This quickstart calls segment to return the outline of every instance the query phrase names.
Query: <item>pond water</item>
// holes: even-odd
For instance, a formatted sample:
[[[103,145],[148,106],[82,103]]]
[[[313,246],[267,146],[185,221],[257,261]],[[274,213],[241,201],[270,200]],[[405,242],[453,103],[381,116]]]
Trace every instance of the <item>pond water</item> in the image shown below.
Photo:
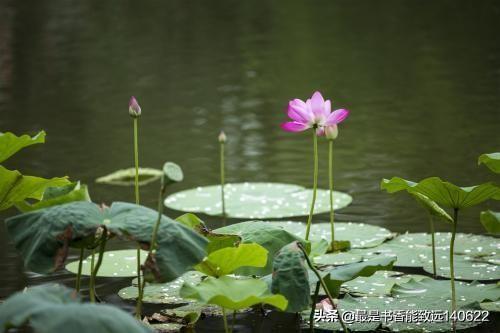
[[[335,188],[353,195],[353,204],[337,213],[338,221],[366,222],[399,232],[427,230],[425,214],[409,197],[381,193],[378,182],[384,177],[398,176],[418,180],[435,174],[463,186],[494,179],[494,175],[476,163],[479,154],[499,150],[500,100],[500,3],[493,1],[328,1],[170,1],[166,2],[60,1],[0,1],[0,130],[21,133],[47,130],[47,144],[29,148],[7,162],[5,166],[44,177],[67,175],[90,185],[91,196],[95,202],[133,201],[133,190],[94,184],[94,178],[133,164],[132,125],[126,106],[130,95],[136,95],[144,113],[140,120],[140,157],[142,166],[159,167],[167,160],[175,161],[184,168],[185,181],[170,189],[174,191],[201,185],[216,184],[218,180],[218,155],[217,135],[222,128],[227,134],[227,179],[232,182],[247,181],[291,182],[309,187],[312,181],[311,137],[307,134],[284,133],[278,125],[286,119],[285,108],[290,98],[308,98],[316,88],[333,100],[334,108],[348,108],[352,114],[340,127],[340,136],[335,142]],[[54,277],[41,277],[24,272],[22,262],[10,244],[2,223],[0,229],[0,299],[27,285],[55,279],[72,284],[71,275],[62,273]],[[482,233],[477,213],[492,203],[465,212],[459,226],[460,231]],[[320,144],[320,186],[327,187],[326,141]],[[143,204],[155,206],[156,185],[141,188]],[[101,281],[100,294],[110,294],[117,290],[110,283]],[[1,213],[2,219],[16,212],[11,210]],[[314,221],[327,220],[327,215],[319,215]],[[211,225],[217,225],[217,219],[207,218]],[[439,225],[437,230],[447,230],[447,225]]]

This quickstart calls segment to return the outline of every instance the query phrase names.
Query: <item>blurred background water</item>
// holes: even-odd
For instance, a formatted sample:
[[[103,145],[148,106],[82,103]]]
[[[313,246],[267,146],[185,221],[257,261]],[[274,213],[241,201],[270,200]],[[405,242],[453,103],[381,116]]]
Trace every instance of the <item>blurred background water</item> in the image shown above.
[[[218,154],[217,135],[222,128],[227,134],[227,181],[262,181],[287,182],[310,186],[312,181],[311,137],[307,134],[284,133],[278,125],[286,120],[285,107],[291,98],[308,98],[316,89],[332,100],[335,108],[348,108],[352,114],[340,127],[340,136],[335,142],[335,188],[353,195],[353,204],[337,213],[337,221],[369,222],[398,232],[427,230],[426,214],[409,197],[382,193],[378,186],[383,177],[399,176],[414,180],[436,175],[463,186],[496,179],[494,174],[476,164],[478,154],[500,150],[500,3],[493,1],[440,0],[436,1],[399,0],[231,1],[95,1],[26,1],[0,0],[0,130],[19,134],[47,130],[47,144],[30,147],[5,163],[6,167],[45,177],[68,175],[89,185],[94,202],[133,201],[133,190],[94,184],[94,178],[133,165],[132,122],[128,114],[128,98],[135,94],[144,111],[140,121],[140,165],[159,168],[167,159],[179,163],[185,171],[185,181],[170,189],[174,191],[218,182]],[[63,273],[48,278],[25,272],[22,263],[0,223],[0,299],[27,285],[55,279],[71,284],[72,275]],[[477,212],[495,204],[489,203],[463,213],[459,231],[482,233]],[[320,186],[327,187],[327,147],[324,141],[320,144]],[[143,203],[154,208],[157,186],[150,185],[141,189]],[[103,280],[99,289],[103,294],[117,292]],[[1,219],[16,213],[14,209],[1,213]],[[439,225],[437,230],[448,230],[447,225]],[[215,227],[217,219],[206,218]],[[314,221],[328,220],[325,214]]]

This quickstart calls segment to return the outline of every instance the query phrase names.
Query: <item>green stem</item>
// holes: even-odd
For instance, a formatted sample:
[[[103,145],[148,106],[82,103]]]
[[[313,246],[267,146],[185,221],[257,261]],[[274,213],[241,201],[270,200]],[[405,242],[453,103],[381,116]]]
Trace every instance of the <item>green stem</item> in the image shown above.
[[[314,212],[316,197],[318,177],[318,145],[317,141],[316,128],[313,128],[313,136],[314,158],[314,163],[313,190],[313,195],[310,210],[308,219],[307,223],[306,234],[305,239],[308,240],[309,238],[310,229]]]
[[[318,281],[316,284],[315,292],[314,292],[312,305],[310,315],[309,317],[310,331],[312,333],[314,332],[314,317],[316,306],[317,301],[319,293],[320,286],[320,282]]]
[[[224,325],[224,329],[225,333],[229,333],[229,330],[227,320],[226,312],[224,307],[222,307],[223,321]]]
[[[140,203],[139,180],[139,163],[138,140],[138,118],[133,118],[134,130],[134,151],[135,173],[135,180],[134,184],[135,190],[135,202],[138,206]],[[140,245],[137,245],[137,266],[138,292],[138,300],[139,300],[142,293],[141,272],[141,255],[140,251],[141,251]],[[140,319],[142,312],[142,303],[138,301],[136,306],[136,317]]]
[[[329,140],[329,189],[330,209],[330,213],[331,235],[331,249],[335,251],[335,242],[334,221],[334,211],[333,190],[333,140]]]
[[[79,260],[78,269],[76,280],[76,291],[78,292],[80,291],[81,283],[81,276],[83,263],[84,253],[84,249],[83,246],[80,250]]]
[[[339,308],[335,304],[334,300],[327,287],[323,279],[317,269],[316,269],[308,256],[306,251],[301,243],[298,243],[298,247],[302,252],[309,267],[311,269],[318,279],[318,280],[326,294],[332,306],[336,306],[339,322],[340,323],[342,327],[344,332],[349,332],[349,331],[342,319],[342,316]]]
[[[454,246],[457,227],[458,221],[458,208],[455,208],[454,211],[453,225],[451,241],[450,242],[450,254],[449,252],[450,260],[450,276],[452,296],[452,313],[456,311],[456,294],[455,287],[454,264]],[[454,331],[456,331],[456,327],[454,319],[452,322],[453,330]]]
[[[91,269],[90,286],[89,290],[91,302],[95,304],[96,297],[95,286],[96,278],[102,262],[107,241],[107,229],[104,228],[100,243],[99,254],[97,262],[94,268],[94,264],[95,250],[93,250],[91,265]]]
[[[435,241],[435,235],[434,220],[432,215],[428,216],[431,218],[429,220],[430,224],[430,228],[432,244],[432,252],[433,270],[433,277],[436,278],[436,260]]]
[[[222,214],[223,224],[225,227],[226,223],[226,218],[225,197],[225,146],[224,142],[220,142],[220,172],[221,192]]]

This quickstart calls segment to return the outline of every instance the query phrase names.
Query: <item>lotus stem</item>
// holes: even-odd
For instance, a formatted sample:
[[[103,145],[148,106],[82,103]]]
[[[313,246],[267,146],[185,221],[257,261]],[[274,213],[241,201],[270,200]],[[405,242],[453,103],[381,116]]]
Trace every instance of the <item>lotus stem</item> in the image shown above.
[[[331,247],[332,251],[335,250],[335,242],[334,219],[334,212],[333,189],[333,140],[329,140],[329,188],[330,210],[330,214],[331,236]]]
[[[84,249],[83,246],[80,250],[79,260],[78,269],[76,280],[76,286],[75,288],[78,293],[80,291],[81,283],[81,277],[82,269],[84,254]]]
[[[313,128],[313,139],[314,155],[313,188],[313,195],[309,214],[307,223],[306,234],[305,239],[308,240],[312,221],[312,219],[314,212],[316,197],[318,177],[318,145],[317,141],[316,128]]]
[[[95,248],[94,251],[93,249],[91,264],[91,274],[89,288],[90,298],[92,303],[95,303],[96,298],[95,285],[96,278],[99,270],[102,263],[104,252],[107,241],[107,230],[108,229],[104,228],[100,243],[98,259],[97,262],[94,267]]]
[[[229,333],[230,332],[228,326],[227,318],[225,308],[223,307],[221,307],[222,309],[223,318],[224,328],[225,333]]]
[[[342,327],[344,332],[349,332],[348,328],[347,327],[342,319],[342,316],[339,308],[335,304],[334,300],[329,291],[323,279],[317,269],[316,269],[308,256],[306,251],[301,243],[298,243],[298,247],[302,252],[309,267],[311,269],[318,279],[321,286],[325,292],[328,298],[332,305],[336,307],[339,321]]]
[[[311,333],[314,332],[314,317],[316,306],[317,301],[319,293],[320,286],[320,282],[318,281],[316,284],[315,291],[313,296],[313,300],[310,314],[309,318],[310,330]]]
[[[138,140],[138,118],[134,116],[133,120],[134,128],[134,150],[135,172],[135,180],[134,184],[135,190],[135,202],[138,206],[140,203],[139,180],[139,163]],[[140,296],[142,292],[141,287],[142,289],[141,276],[141,258],[140,254],[141,249],[139,244],[137,247],[137,268],[138,290],[138,295]],[[139,301],[140,297],[138,297],[138,301],[136,305],[136,317],[140,319],[142,312],[142,303]]]
[[[232,332],[234,332],[235,323],[236,319],[236,310],[233,310],[232,318],[231,331]]]
[[[436,264],[436,260],[435,241],[435,237],[434,220],[432,215],[430,214],[429,216],[430,228],[432,244],[432,251],[433,271],[433,276],[435,279],[437,275]]]
[[[224,141],[220,141],[220,171],[221,193],[222,214],[222,218],[224,227],[226,224],[226,218],[225,197],[225,143]]]
[[[450,242],[450,254],[449,252],[450,260],[450,279],[451,283],[452,301],[451,299],[452,305],[452,315],[456,310],[456,294],[455,287],[454,264],[454,246],[457,227],[458,221],[458,215],[459,209],[455,207],[454,212],[453,225],[452,232],[452,236]],[[456,330],[455,320],[452,320],[453,331],[457,331]]]

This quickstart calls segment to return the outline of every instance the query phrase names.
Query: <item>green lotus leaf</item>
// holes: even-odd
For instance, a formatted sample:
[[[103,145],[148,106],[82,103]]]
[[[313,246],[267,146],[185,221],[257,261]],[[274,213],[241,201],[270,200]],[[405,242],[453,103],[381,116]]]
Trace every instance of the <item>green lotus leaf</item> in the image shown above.
[[[204,280],[198,285],[184,284],[180,291],[180,296],[186,298],[192,298],[204,304],[214,304],[226,309],[235,310],[243,309],[258,304],[266,304],[271,305],[281,310],[285,310],[288,303],[284,296],[270,293],[267,284],[263,281],[256,279],[249,278],[245,279],[239,279],[228,276],[223,276],[219,278],[209,277]]]
[[[319,241],[312,241],[311,244],[311,251],[309,255],[312,258],[323,255],[324,254],[328,251],[330,245],[328,241],[324,239],[320,239]]]
[[[335,235],[336,239],[349,241],[352,248],[368,248],[378,246],[394,236],[392,232],[384,228],[364,223],[351,223],[353,222],[342,223],[336,222],[334,226]],[[331,239],[331,228],[330,223],[312,223],[309,238],[312,241],[319,241],[323,239],[330,243]],[[299,237],[305,238],[306,227],[305,223],[288,221],[283,222],[279,221],[268,222],[274,225],[279,226],[291,233]]]
[[[0,331],[4,332],[10,327],[22,327],[28,324],[36,333],[70,332],[79,333],[120,333],[124,332],[137,333],[153,332],[121,309],[108,305],[82,303],[74,291],[63,286],[57,285],[42,285],[29,288],[23,292],[19,292],[8,298],[0,307]]]
[[[390,296],[393,286],[397,283],[403,283],[411,280],[420,281],[424,279],[428,279],[429,277],[423,275],[407,274],[395,271],[378,271],[369,277],[359,277],[353,280],[347,282],[342,285],[342,290],[354,296],[366,296],[371,297]]]
[[[70,184],[70,181],[66,177],[46,179],[38,177],[21,175],[21,173],[16,170],[12,171],[0,166],[0,211],[7,209],[16,204],[22,202],[27,199],[41,200],[46,189]]]
[[[432,215],[436,216],[446,221],[447,222],[453,223],[453,220],[451,216],[445,211],[435,202],[431,200],[426,196],[420,193],[416,192],[412,193],[411,191],[410,193],[416,200],[419,203]]]
[[[489,234],[498,235],[500,234],[500,212],[494,212],[490,210],[486,211],[481,212],[480,216],[480,220],[483,226]]]
[[[408,245],[390,241],[374,248],[364,249],[355,249],[348,252],[361,256],[365,259],[373,259],[383,257],[396,257],[397,259],[393,266],[400,267],[422,267],[423,263],[423,260],[432,259],[432,249],[430,246],[417,244],[408,244]]]
[[[231,218],[253,219],[274,218],[281,218],[297,216],[305,216],[309,214],[309,203],[313,191],[297,185],[276,183],[229,183],[224,186],[226,215]],[[165,199],[165,205],[169,208],[181,211],[202,213],[214,216],[222,216],[222,210],[220,185],[213,185],[186,190],[172,194]],[[329,197],[329,191],[320,189],[317,193],[317,198],[315,208],[315,214],[329,212],[330,208]],[[339,209],[351,204],[352,198],[347,194],[339,192],[334,192],[334,209]]]
[[[112,173],[102,177],[95,179],[96,183],[112,185],[125,186],[135,186],[135,173],[136,171],[134,167],[131,168],[118,170]],[[164,173],[162,170],[151,168],[139,168],[138,172],[139,174],[139,186],[147,185],[160,179]]]
[[[478,165],[483,164],[487,166],[490,170],[496,173],[500,173],[500,152],[494,152],[496,153],[482,154],[478,159]]]
[[[202,281],[203,274],[196,271],[188,271],[173,281],[165,283],[147,283],[144,290],[143,301],[144,303],[155,304],[162,304],[175,305],[191,303],[193,301],[180,297],[179,292],[183,284],[186,282],[193,284],[197,284]],[[135,278],[131,286],[122,289],[117,293],[123,300],[136,301],[138,294],[137,281]]]
[[[68,248],[77,245],[81,247],[81,240],[94,237],[97,228],[105,227],[110,234],[121,238],[138,242],[142,244],[149,244],[154,225],[158,215],[156,211],[145,207],[128,203],[116,202],[109,207],[100,207],[94,203],[79,201],[22,214],[6,220],[7,229],[16,247],[21,253],[27,268],[40,273],[49,273],[61,267],[66,259]],[[146,268],[151,269],[158,280],[165,281],[173,280],[198,263],[205,257],[207,240],[193,231],[163,215],[158,232],[158,247],[156,253],[146,261]]]
[[[171,162],[166,162],[163,167],[163,174],[167,183],[173,183],[180,182],[182,181],[184,177],[183,172],[180,166],[175,163]]]
[[[222,234],[235,235],[240,236],[243,244],[254,243],[259,244],[268,251],[268,256],[267,265],[261,268],[255,267],[243,267],[237,270],[236,273],[242,275],[255,275],[262,276],[271,273],[272,269],[272,261],[277,252],[286,245],[296,241],[302,242],[306,249],[310,251],[310,243],[305,241],[299,237],[293,235],[282,228],[273,224],[273,223],[258,221],[248,221],[234,224],[214,230],[215,233]]]
[[[16,203],[16,207],[22,212],[27,212],[40,209],[63,204],[76,201],[91,201],[88,191],[87,185],[82,185],[78,182],[74,182],[67,185],[62,186],[58,187],[50,187],[46,189],[42,196],[41,200],[33,204],[30,204],[24,201]]]
[[[340,288],[343,283],[350,281],[360,276],[366,277],[373,275],[376,271],[383,270],[391,270],[396,258],[387,258],[378,258],[362,262],[341,266],[334,267],[329,269],[323,270],[321,274],[326,285],[331,295],[336,298],[340,295]],[[309,279],[310,283],[315,283],[319,281],[316,276],[310,274]]]
[[[6,160],[20,150],[31,145],[42,143],[44,143],[46,134],[44,131],[40,131],[39,133],[32,137],[28,135],[16,136],[15,134],[8,132],[4,133],[0,133],[0,163]]]
[[[282,294],[288,301],[287,312],[298,312],[310,307],[311,300],[308,274],[308,270],[305,261],[305,257],[297,242],[293,242],[283,247],[274,257],[271,290],[273,294]]]
[[[480,305],[481,309],[486,310],[490,312],[500,312],[500,301],[496,301],[494,302],[486,302],[480,303]]]
[[[337,266],[360,262],[363,259],[361,255],[353,253],[345,252],[339,252],[337,253],[327,253],[323,255],[315,257],[313,260],[315,264],[323,266],[329,266],[333,265]]]
[[[129,249],[125,250],[105,251],[100,268],[97,275],[99,277],[132,277],[137,276],[137,249]],[[91,276],[91,255],[82,261],[82,270],[81,274],[85,276]],[[78,274],[78,269],[79,261],[77,260],[66,265],[66,270],[75,274]],[[141,250],[141,263],[143,265],[148,255],[148,251]]]
[[[195,269],[207,275],[217,277],[230,274],[232,273],[241,267],[262,267],[266,266],[268,258],[268,252],[265,248],[258,244],[241,244],[237,247],[226,247],[210,253],[201,263],[195,266]]]
[[[454,254],[454,273],[455,279],[462,280],[468,280],[473,281],[475,280],[488,281],[500,280],[500,271],[498,263],[491,263],[481,258],[479,259],[469,255],[460,255]],[[441,277],[450,278],[449,254],[445,252],[436,257],[436,274]],[[432,263],[429,259],[423,263],[424,270],[430,273],[433,273]]]
[[[206,225],[205,224],[199,217],[194,214],[190,213],[187,213],[180,216],[175,219],[176,221],[181,223],[187,227],[191,229],[199,230],[203,230],[207,229]]]
[[[445,206],[450,208],[459,209],[470,207],[497,196],[500,195],[500,189],[492,183],[485,183],[480,185],[468,187],[459,187],[451,183],[444,181],[437,177],[433,177],[427,178],[417,183],[397,177],[394,177],[389,180],[383,179],[381,183],[381,188],[386,190],[390,193],[405,190],[411,193],[419,193],[424,195],[439,205]]]

